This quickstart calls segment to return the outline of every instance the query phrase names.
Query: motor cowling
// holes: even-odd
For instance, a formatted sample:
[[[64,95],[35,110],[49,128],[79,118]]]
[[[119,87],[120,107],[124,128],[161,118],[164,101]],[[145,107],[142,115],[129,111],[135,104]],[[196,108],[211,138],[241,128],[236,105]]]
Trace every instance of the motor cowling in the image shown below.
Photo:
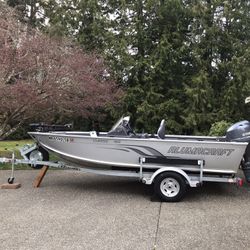
[[[250,122],[245,120],[246,121],[243,121],[236,123],[230,127],[227,131],[226,136],[226,140],[229,141],[246,142],[250,142]],[[249,143],[246,149],[242,162],[242,169],[246,178],[247,182],[250,182],[250,143]]]
[[[234,124],[230,127],[229,128],[226,133],[226,140],[231,141],[246,142],[250,142],[250,122],[245,120]]]

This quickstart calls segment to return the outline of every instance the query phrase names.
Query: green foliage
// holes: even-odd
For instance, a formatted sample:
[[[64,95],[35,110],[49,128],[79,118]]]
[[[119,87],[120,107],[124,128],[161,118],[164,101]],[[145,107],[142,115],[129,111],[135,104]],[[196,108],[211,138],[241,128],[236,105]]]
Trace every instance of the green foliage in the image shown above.
[[[52,35],[64,35],[72,37],[86,49],[98,51],[103,54],[112,70],[117,82],[125,88],[126,94],[120,107],[115,110],[110,106],[108,110],[110,119],[116,119],[123,114],[133,115],[133,123],[139,131],[144,130],[155,133],[162,118],[167,120],[167,133],[198,134],[208,134],[211,125],[218,121],[236,121],[250,117],[250,110],[244,103],[245,97],[250,95],[250,6],[249,1],[242,0],[234,1],[215,0],[197,1],[170,0],[166,1],[158,0],[122,0],[66,1],[60,2],[53,0],[39,2],[50,21],[50,26],[43,29]]]
[[[227,130],[232,124],[231,122],[228,122],[224,120],[221,121],[213,123],[210,129],[209,134],[211,136],[223,136],[225,135]]]

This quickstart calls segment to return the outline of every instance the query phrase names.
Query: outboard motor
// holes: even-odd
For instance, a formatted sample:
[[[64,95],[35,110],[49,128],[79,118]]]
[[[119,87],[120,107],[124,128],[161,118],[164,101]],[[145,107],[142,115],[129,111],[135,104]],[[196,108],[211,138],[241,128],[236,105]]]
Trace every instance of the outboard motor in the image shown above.
[[[247,142],[250,142],[250,122],[245,120],[246,121],[241,121],[232,125],[227,131],[226,135],[226,139],[229,141]]]
[[[242,169],[246,178],[247,182],[250,182],[250,122],[245,120],[232,125],[227,131],[226,136],[226,140],[229,141],[243,142],[247,142],[249,143],[247,147],[244,155],[244,159],[242,162]]]

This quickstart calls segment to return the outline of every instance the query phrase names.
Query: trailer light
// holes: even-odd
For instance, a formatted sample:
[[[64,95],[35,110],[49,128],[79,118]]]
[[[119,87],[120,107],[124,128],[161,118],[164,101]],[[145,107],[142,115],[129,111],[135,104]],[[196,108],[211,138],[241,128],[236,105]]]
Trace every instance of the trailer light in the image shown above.
[[[238,177],[237,184],[238,186],[242,187],[243,185],[243,179],[239,178]]]

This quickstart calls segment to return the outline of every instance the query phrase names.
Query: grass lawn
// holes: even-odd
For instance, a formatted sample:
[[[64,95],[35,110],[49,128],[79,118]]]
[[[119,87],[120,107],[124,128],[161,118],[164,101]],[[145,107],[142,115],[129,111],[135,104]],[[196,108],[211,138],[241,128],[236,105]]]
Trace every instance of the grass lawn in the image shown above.
[[[22,158],[19,151],[19,148],[26,144],[33,144],[33,140],[20,140],[18,141],[0,141],[0,157],[12,157],[12,153],[14,150],[16,158]],[[12,169],[10,164],[1,164],[0,162],[0,170]],[[31,167],[27,165],[17,165],[16,164],[15,169],[31,169]]]

